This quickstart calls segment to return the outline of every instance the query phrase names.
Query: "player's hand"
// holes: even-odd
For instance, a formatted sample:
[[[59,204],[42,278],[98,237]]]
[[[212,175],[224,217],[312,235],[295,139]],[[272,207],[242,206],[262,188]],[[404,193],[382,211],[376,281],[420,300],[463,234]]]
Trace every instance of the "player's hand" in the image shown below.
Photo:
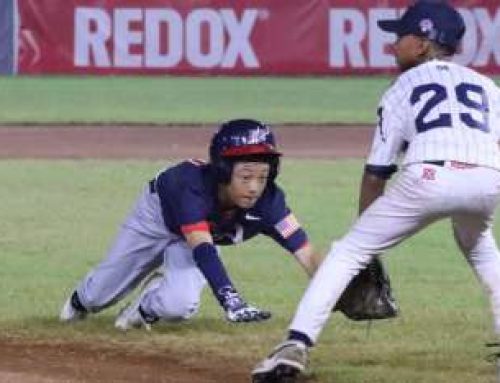
[[[226,319],[231,322],[255,322],[267,320],[271,317],[271,312],[257,308],[253,306],[246,304],[246,306],[240,308],[235,310],[226,310]]]
[[[266,320],[271,317],[271,313],[268,311],[262,310],[246,303],[239,294],[235,290],[225,291],[224,297],[224,301],[223,305],[225,312],[225,316],[228,321],[240,323],[241,322],[256,322]]]

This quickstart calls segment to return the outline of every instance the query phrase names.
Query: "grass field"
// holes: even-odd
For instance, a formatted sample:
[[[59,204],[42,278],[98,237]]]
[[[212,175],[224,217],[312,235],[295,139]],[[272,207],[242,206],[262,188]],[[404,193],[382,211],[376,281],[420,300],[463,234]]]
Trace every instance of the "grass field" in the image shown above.
[[[301,78],[251,77],[211,77],[207,78],[173,77],[81,77],[0,77],[0,123],[18,123],[29,122],[36,123],[99,122],[156,123],[212,123],[236,117],[249,116],[273,123],[329,123],[334,122],[347,123],[370,123],[374,121],[377,104],[380,96],[391,81],[393,77],[323,77]],[[500,83],[500,78],[495,79]]]
[[[280,340],[307,283],[305,276],[291,258],[265,237],[226,250],[224,259],[236,283],[248,300],[273,311],[273,319],[265,323],[237,326],[227,324],[209,292],[204,295],[201,313],[189,323],[157,325],[152,334],[137,331],[125,336],[114,331],[113,321],[121,303],[76,326],[62,326],[56,321],[60,306],[77,281],[101,259],[142,184],[163,167],[163,163],[147,161],[60,161],[2,160],[0,164],[0,234],[0,252],[2,259],[0,270],[0,333],[15,338],[99,343],[151,352],[203,349],[208,353],[238,358],[246,366],[251,366],[262,357]],[[491,338],[489,309],[474,277],[453,243],[449,223],[436,225],[388,253],[387,264],[402,312],[399,319],[373,324],[369,332],[366,325],[348,321],[336,314],[324,331],[311,356],[312,381],[324,383],[493,383],[493,367],[484,360],[487,351],[483,344]],[[69,122],[212,123],[233,117],[250,116],[271,122],[333,122],[372,123],[379,96],[391,78],[221,78],[121,77],[95,78],[91,77],[13,78],[0,77],[0,123],[64,123]],[[287,188],[289,201],[319,249],[326,252],[331,241],[343,235],[355,217],[361,160],[323,161],[285,160],[280,181]]]
[[[30,77],[12,78],[0,76],[0,123],[42,122],[75,122],[184,123],[211,123],[242,116],[249,116],[270,122],[372,122],[379,95],[389,82],[388,78],[250,78],[232,78],[228,77],[210,78],[144,77],[55,77],[50,78]]]
[[[104,343],[147,350],[206,348],[207,352],[235,356],[251,365],[280,340],[306,284],[306,278],[291,258],[265,238],[227,250],[224,259],[238,286],[249,300],[272,310],[275,316],[269,322],[241,327],[230,325],[222,320],[220,310],[209,293],[205,294],[200,314],[191,323],[158,325],[152,334],[137,332],[123,336],[111,327],[120,304],[77,326],[62,326],[56,321],[60,305],[74,285],[103,255],[117,228],[144,182],[164,164],[158,162],[70,161],[0,161],[1,179],[0,200],[10,202],[0,204],[0,251],[2,255],[0,307],[4,307],[0,321],[0,332],[16,337],[42,339],[71,339],[82,342],[97,340]],[[315,382],[428,383],[492,383],[493,367],[483,360],[486,353],[484,342],[488,340],[490,319],[486,302],[473,276],[452,242],[449,225],[442,222],[389,253],[387,262],[402,311],[401,318],[384,323],[374,323],[368,334],[366,325],[349,322],[336,314],[321,336],[321,342],[312,354],[311,363]],[[280,183],[287,185],[290,203],[320,249],[327,250],[331,240],[340,236],[354,219],[361,161],[301,161],[287,160],[284,164]]]

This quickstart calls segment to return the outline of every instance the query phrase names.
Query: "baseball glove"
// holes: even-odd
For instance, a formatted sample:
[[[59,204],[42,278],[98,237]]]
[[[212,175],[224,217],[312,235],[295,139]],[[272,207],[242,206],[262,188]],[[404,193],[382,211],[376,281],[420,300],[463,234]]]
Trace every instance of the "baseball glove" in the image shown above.
[[[333,311],[340,311],[347,317],[352,320],[357,321],[392,318],[397,316],[399,311],[397,302],[393,296],[389,277],[385,270],[383,265],[379,258],[375,257],[372,262],[355,277],[353,279],[341,296]]]
[[[496,366],[497,380],[498,383],[500,380],[500,342],[496,341],[492,342],[486,343],[486,347],[490,350],[488,355],[486,357],[486,361],[489,363],[495,364]]]

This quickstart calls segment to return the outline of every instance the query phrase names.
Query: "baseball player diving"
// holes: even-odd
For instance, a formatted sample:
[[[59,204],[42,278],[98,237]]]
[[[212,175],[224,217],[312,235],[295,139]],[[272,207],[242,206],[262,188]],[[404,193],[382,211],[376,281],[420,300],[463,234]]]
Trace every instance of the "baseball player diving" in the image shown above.
[[[147,283],[138,298],[121,312],[116,319],[115,326],[123,331],[132,328],[147,327],[159,320],[176,321],[191,318],[198,310],[201,292],[207,282],[229,322],[249,322],[267,320],[272,314],[247,303],[232,282],[219,256],[219,245],[235,245],[260,234],[268,235],[293,255],[310,276],[315,272],[320,259],[309,242],[307,236],[285,201],[285,193],[274,183],[279,171],[280,152],[276,148],[274,135],[268,126],[256,120],[239,119],[224,123],[213,137],[209,150],[210,163],[197,160],[185,161],[162,171],[146,185],[119,231],[105,259],[80,282],[65,303],[60,314],[60,321],[70,322],[84,319],[88,314],[97,312],[117,302],[146,278]],[[167,273],[150,273],[162,265]]]
[[[393,51],[397,64],[402,72],[382,97],[378,110],[378,125],[375,130],[372,147],[364,170],[359,197],[359,217],[345,236],[334,243],[306,290],[291,322],[286,340],[277,346],[271,354],[257,365],[252,372],[253,382],[289,382],[302,373],[306,367],[309,349],[315,344],[336,303],[351,279],[375,257],[438,220],[450,218],[455,239],[460,249],[490,298],[496,333],[500,333],[500,255],[492,233],[494,211],[500,200],[500,90],[490,79],[466,67],[450,62],[449,58],[455,53],[465,32],[463,17],[448,2],[426,0],[413,3],[399,19],[378,21],[379,28],[397,36]],[[386,182],[397,170],[398,156],[402,156],[399,177],[385,190]]]
[[[122,225],[105,259],[82,280],[66,301],[60,313],[60,321],[71,322],[85,319],[89,313],[95,313],[117,302],[142,282],[145,286],[137,299],[121,311],[115,322],[115,327],[121,330],[144,327],[150,329],[151,324],[159,320],[174,321],[190,319],[198,310],[201,292],[207,282],[229,322],[249,322],[267,320],[271,313],[248,304],[237,290],[219,257],[219,245],[235,245],[260,234],[268,235],[293,255],[309,276],[313,275],[321,260],[311,245],[305,232],[286,203],[285,194],[276,184],[281,153],[277,150],[274,135],[269,126],[255,120],[240,119],[224,122],[213,136],[209,150],[210,162],[191,160],[180,163],[161,172],[145,186],[134,207]],[[381,263],[377,261],[371,263],[356,279],[335,309],[354,320],[386,319],[397,315],[397,304],[391,293],[390,283]],[[155,272],[159,267],[167,272]]]

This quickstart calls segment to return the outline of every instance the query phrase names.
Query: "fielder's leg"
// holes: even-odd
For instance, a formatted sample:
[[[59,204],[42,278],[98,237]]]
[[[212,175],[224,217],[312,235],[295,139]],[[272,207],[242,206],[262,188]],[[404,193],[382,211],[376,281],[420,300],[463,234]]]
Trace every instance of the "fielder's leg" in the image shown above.
[[[476,216],[461,215],[453,218],[453,227],[455,236],[457,243],[468,261],[489,298],[494,320],[494,329],[496,336],[495,342],[488,343],[491,360],[495,365],[497,378],[497,382],[500,383],[500,284],[500,254],[490,227],[492,220],[486,220]]]
[[[334,244],[309,284],[300,302],[289,328],[288,340],[298,341],[310,347],[315,343],[331,314],[333,308],[351,280],[370,262],[373,257],[392,247],[442,216],[427,207],[442,205],[441,197],[433,185],[421,184],[419,189],[415,189],[415,185],[421,180],[421,166],[416,166],[412,169],[406,169],[391,188],[374,202],[358,219],[352,228],[341,240]],[[279,352],[272,354],[258,365],[252,372],[252,376],[265,376],[279,382],[277,375],[278,370],[276,366],[286,363],[287,357]],[[303,371],[305,364],[300,367],[294,367],[296,375]]]
[[[476,167],[461,172],[462,187],[454,189],[462,191],[460,197],[464,202],[461,210],[452,216],[453,229],[455,237],[457,243],[482,285],[489,298],[494,320],[495,341],[491,343],[496,345],[492,352],[497,365],[497,379],[500,383],[500,373],[498,357],[500,352],[500,253],[492,232],[495,210],[500,201],[500,172],[489,168]]]

